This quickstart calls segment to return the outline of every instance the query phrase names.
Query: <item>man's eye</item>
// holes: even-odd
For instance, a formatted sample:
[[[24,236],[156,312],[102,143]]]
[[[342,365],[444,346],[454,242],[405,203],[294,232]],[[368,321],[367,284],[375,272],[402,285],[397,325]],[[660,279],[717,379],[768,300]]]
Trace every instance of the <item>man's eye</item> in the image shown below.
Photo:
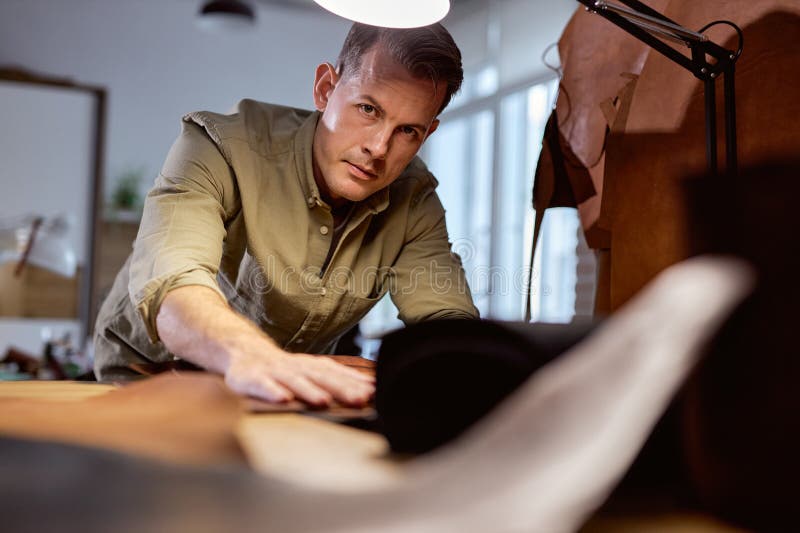
[[[410,137],[416,137],[418,131],[414,128],[409,126],[405,126],[401,128],[402,133]]]
[[[373,105],[367,104],[360,104],[360,110],[366,114],[371,115],[375,114],[376,110],[376,109]]]

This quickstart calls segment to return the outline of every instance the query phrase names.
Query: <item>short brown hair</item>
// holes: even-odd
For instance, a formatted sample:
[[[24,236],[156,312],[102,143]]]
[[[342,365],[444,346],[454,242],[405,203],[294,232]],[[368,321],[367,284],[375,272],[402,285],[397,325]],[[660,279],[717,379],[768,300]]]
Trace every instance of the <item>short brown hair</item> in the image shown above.
[[[460,88],[463,78],[463,73],[461,53],[449,32],[439,23],[419,28],[401,29],[385,28],[355,23],[348,33],[337,61],[337,70],[340,75],[357,73],[361,65],[362,56],[376,45],[381,45],[397,63],[407,69],[414,77],[431,79],[435,85],[442,81],[446,82],[447,86],[439,114],[448,105],[452,97]]]

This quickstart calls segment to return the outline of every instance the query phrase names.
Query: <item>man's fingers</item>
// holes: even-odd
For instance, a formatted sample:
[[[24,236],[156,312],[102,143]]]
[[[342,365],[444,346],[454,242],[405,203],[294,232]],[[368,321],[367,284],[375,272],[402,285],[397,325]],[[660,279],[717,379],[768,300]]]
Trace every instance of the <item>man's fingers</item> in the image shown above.
[[[340,365],[346,370],[349,375],[356,379],[365,383],[373,384],[375,383],[375,379],[374,375],[351,368],[344,365]]]
[[[332,388],[332,393],[335,399],[341,404],[351,406],[362,406],[366,405],[374,394],[374,387],[371,386],[367,387],[361,387],[357,388],[353,387],[341,388]]]
[[[329,406],[334,400],[345,405],[361,406],[366,404],[374,393],[374,381],[372,377],[338,363],[330,359],[302,354],[292,355],[287,354],[279,357],[264,357],[242,358],[228,368],[225,379],[229,387],[239,394],[248,395],[279,403],[297,399],[317,407]]]
[[[338,402],[348,405],[362,406],[369,402],[374,393],[374,385],[358,381],[349,380],[345,381],[333,376],[323,373],[314,376],[313,379],[318,383],[330,391]]]
[[[331,394],[307,378],[306,376],[292,372],[291,369],[276,373],[276,378],[283,385],[293,392],[296,397],[305,402],[318,407],[330,405],[332,399]]]
[[[294,399],[294,394],[269,376],[263,372],[255,375],[247,375],[243,376],[229,373],[225,375],[225,381],[230,389],[239,394],[256,397],[274,403],[284,403]]]
[[[367,383],[374,383],[375,379],[373,375],[358,370],[337,362],[330,359],[327,359],[331,364],[338,368],[338,370],[341,374],[360,381]]]
[[[374,393],[374,384],[364,381],[353,376],[349,372],[345,373],[337,372],[326,364],[310,364],[317,361],[310,361],[307,367],[308,377],[321,387],[330,392],[337,401],[343,404],[361,406],[366,404]]]
[[[306,356],[312,361],[319,361],[322,365],[327,366],[330,370],[339,374],[339,375],[367,383],[374,383],[376,378],[372,375],[347,366],[327,357],[311,356]]]

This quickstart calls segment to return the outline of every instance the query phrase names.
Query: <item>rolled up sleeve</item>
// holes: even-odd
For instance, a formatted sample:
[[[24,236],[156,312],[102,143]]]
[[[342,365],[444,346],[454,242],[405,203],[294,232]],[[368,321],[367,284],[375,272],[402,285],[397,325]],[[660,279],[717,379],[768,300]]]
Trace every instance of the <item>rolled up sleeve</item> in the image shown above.
[[[418,191],[412,199],[410,220],[406,233],[406,242],[392,270],[393,274],[391,296],[400,313],[400,319],[407,324],[439,318],[479,318],[479,312],[474,305],[460,258],[451,249],[446,226],[444,210],[432,184]]]
[[[201,285],[216,291],[224,298],[216,280],[226,234],[225,222],[236,207],[237,197],[233,173],[223,155],[201,127],[189,122],[184,122],[181,134],[171,148],[164,165],[153,187],[146,197],[141,225],[135,243],[129,271],[129,295],[145,324],[151,342],[159,341],[156,319],[161,303],[169,291],[182,286]]]

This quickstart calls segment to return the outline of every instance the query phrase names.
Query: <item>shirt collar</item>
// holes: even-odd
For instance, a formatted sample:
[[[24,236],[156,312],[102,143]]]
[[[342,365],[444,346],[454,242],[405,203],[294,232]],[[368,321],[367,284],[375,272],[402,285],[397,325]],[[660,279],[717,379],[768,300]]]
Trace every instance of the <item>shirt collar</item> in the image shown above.
[[[297,175],[309,208],[314,207],[318,202],[322,202],[318,188],[314,179],[313,164],[312,158],[313,154],[312,148],[314,135],[320,114],[318,111],[313,111],[300,126],[295,136],[294,144],[294,148],[296,156],[295,160]]]
[[[294,143],[296,156],[296,168],[300,184],[303,190],[309,210],[317,205],[327,205],[321,197],[318,187],[314,179],[313,160],[313,140],[320,115],[319,111],[313,111],[301,125],[296,134]],[[380,213],[389,207],[389,186],[374,193],[360,203],[355,209],[366,208],[373,214]]]

